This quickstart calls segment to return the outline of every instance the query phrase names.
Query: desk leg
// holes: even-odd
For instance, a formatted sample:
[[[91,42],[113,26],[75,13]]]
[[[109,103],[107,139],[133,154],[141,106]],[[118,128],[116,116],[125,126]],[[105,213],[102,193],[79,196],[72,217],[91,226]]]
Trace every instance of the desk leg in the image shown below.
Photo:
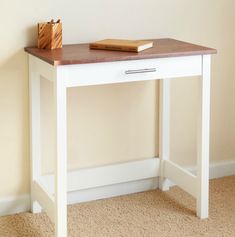
[[[31,159],[31,209],[32,213],[39,213],[41,212],[41,208],[37,201],[36,202],[35,196],[36,196],[33,190],[33,181],[38,179],[41,173],[41,152],[40,145],[41,147],[40,124],[40,75],[37,73],[33,71],[33,67],[31,61],[30,62],[29,78],[30,92],[30,143],[31,155],[30,153]]]
[[[56,163],[55,176],[55,225],[56,237],[67,237],[67,123],[66,119],[67,115],[66,104],[66,88],[64,84],[64,80],[57,75],[54,84],[56,112],[56,160],[55,165]]]
[[[202,79],[201,86],[200,91],[201,89],[201,94],[199,98],[201,98],[199,105],[199,112],[198,133],[198,147],[197,170],[197,216],[202,219],[208,217],[209,190],[209,137],[210,115],[210,61],[211,55],[206,55],[202,57],[203,62],[202,65]]]
[[[169,181],[165,178],[164,171],[164,161],[170,159],[170,79],[164,79],[160,80],[160,131],[159,148],[160,166],[160,170],[159,187],[162,191],[166,191],[169,190]]]

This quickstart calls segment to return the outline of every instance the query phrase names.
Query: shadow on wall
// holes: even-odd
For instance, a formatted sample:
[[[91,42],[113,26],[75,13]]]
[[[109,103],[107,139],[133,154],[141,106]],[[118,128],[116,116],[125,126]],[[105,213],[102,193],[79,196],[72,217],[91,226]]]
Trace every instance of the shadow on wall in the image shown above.
[[[37,24],[36,24],[34,25],[33,25],[27,28],[26,31],[26,37],[27,37],[26,41],[26,45],[23,47],[31,46],[35,46],[37,43],[37,30],[38,32]]]

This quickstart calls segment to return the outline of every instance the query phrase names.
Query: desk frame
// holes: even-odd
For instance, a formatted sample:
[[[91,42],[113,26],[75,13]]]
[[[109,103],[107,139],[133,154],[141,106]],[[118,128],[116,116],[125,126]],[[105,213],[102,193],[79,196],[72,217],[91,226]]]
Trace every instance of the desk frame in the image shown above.
[[[210,103],[210,65],[211,55],[182,56],[177,57],[135,60],[101,63],[79,64],[56,66],[51,65],[34,56],[30,55],[29,60],[30,90],[31,126],[31,186],[32,212],[35,213],[41,212],[41,206],[56,225],[55,229],[57,237],[67,237],[67,193],[68,189],[67,170],[67,124],[66,91],[69,87],[93,85],[161,79],[160,88],[160,163],[159,188],[164,191],[169,189],[169,179],[196,198],[197,202],[197,208],[196,212],[198,217],[203,219],[208,217],[209,159],[209,137]],[[197,177],[170,160],[170,77],[201,76],[201,97],[199,113],[198,134],[198,144]],[[46,187],[41,183],[41,171],[40,134],[41,129],[40,122],[40,80],[41,76],[53,82],[56,113],[56,160],[54,192],[50,193]],[[138,75],[116,75],[112,77],[108,74],[117,68],[136,69],[140,66],[144,68],[155,65],[159,65],[159,74],[147,74],[143,73]],[[99,77],[105,72],[108,76]]]

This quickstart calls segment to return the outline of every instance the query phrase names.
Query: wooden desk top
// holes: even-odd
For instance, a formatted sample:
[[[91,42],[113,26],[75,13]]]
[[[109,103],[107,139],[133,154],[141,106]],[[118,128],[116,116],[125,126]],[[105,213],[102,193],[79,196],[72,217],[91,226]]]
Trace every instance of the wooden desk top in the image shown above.
[[[217,51],[214,49],[188,43],[172,39],[154,39],[154,44],[152,48],[143,51],[138,53],[130,52],[109,51],[105,50],[99,50],[89,49],[89,44],[64,45],[62,49],[49,50],[39,49],[36,47],[26,47],[25,51],[49,63],[49,64],[57,66],[58,65],[82,64],[89,63],[110,62],[114,61],[135,60],[144,59],[159,58],[168,57],[187,56],[194,55],[211,54],[215,54]]]

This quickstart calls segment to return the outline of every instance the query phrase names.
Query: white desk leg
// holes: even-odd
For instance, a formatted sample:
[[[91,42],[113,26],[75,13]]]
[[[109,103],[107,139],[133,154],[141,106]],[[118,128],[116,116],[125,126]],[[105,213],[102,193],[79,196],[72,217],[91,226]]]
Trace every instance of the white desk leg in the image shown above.
[[[33,181],[38,179],[40,175],[41,171],[41,155],[40,148],[41,144],[40,129],[40,75],[37,73],[33,71],[33,67],[31,61],[29,61],[30,65],[29,69],[29,73],[30,95],[30,144],[31,150],[30,154],[31,158],[31,209],[32,213],[37,213],[41,212],[41,208],[37,201],[35,199],[35,195],[33,192],[32,184],[33,186]]]
[[[67,115],[66,106],[66,88],[64,84],[64,78],[60,77],[58,74],[54,82],[55,88],[55,93],[56,115],[56,159],[55,182],[55,225],[56,237],[67,237],[67,123],[66,119]]]
[[[165,178],[164,173],[164,160],[166,160],[170,159],[170,79],[163,79],[161,80],[160,81],[160,131],[159,148],[160,166],[160,170],[159,187],[162,191],[166,191],[169,190],[169,181]]]
[[[202,64],[202,88],[200,88],[201,92],[201,97],[200,95],[201,100],[199,104],[199,110],[198,137],[198,148],[197,171],[197,216],[202,219],[208,217],[209,190],[209,137],[210,115],[210,63],[211,55],[202,56],[203,63]]]

